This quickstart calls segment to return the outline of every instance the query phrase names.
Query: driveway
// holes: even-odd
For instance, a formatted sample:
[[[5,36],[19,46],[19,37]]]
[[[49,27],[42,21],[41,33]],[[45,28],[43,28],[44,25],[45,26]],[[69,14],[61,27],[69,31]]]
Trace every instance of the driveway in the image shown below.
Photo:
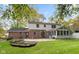
[[[55,41],[57,39],[24,39],[24,41],[35,41],[39,42],[44,41]]]

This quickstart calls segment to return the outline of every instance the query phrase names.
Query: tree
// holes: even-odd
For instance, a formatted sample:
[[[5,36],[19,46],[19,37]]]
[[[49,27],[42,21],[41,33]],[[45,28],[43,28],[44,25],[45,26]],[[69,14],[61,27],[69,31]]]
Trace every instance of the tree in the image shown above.
[[[7,6],[7,8],[3,13],[2,18],[4,18],[5,20],[5,18],[9,19],[13,21],[12,27],[15,28],[20,28],[25,27],[27,22],[31,20],[39,20],[40,17],[41,19],[41,14],[40,14],[33,8],[29,5],[25,4],[11,4]]]
[[[7,36],[5,34],[6,32],[1,26],[0,29],[0,38],[5,38]]]
[[[69,21],[69,25],[70,23],[73,30],[78,30],[79,28],[79,16],[75,17],[74,19],[70,19]]]
[[[74,7],[79,5],[75,5],[75,6],[72,4],[58,4],[56,9],[56,13],[55,18],[59,20],[58,21],[59,23],[63,23],[65,18],[70,17],[74,14],[77,14],[79,11],[79,7]]]

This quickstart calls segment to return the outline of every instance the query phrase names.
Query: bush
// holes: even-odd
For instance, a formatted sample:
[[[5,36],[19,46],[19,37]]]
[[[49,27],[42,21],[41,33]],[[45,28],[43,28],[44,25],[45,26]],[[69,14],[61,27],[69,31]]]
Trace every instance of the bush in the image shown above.
[[[12,40],[12,38],[7,38],[7,40]]]

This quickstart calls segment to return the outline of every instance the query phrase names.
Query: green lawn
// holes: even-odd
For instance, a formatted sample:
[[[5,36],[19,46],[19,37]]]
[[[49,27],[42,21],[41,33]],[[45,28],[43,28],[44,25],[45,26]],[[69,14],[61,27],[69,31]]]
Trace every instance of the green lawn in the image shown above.
[[[57,40],[55,41],[41,42],[40,42],[36,45],[32,47],[21,48],[17,47],[13,47],[9,45],[9,42],[5,41],[4,42],[0,42],[0,54],[71,54],[76,53],[74,54],[79,54],[79,40]]]

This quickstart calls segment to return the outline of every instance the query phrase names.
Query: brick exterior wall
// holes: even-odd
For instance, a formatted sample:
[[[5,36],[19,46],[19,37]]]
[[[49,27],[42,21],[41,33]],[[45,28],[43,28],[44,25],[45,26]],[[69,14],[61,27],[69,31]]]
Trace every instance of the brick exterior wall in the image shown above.
[[[16,39],[20,38],[20,33],[18,32],[9,32],[9,38],[18,38]]]
[[[41,38],[47,38],[47,31],[41,30],[30,30],[29,33],[29,38],[33,39],[32,38],[38,39]],[[44,32],[43,34],[41,33]]]
[[[9,35],[8,36],[9,38],[16,38],[17,40],[18,38],[21,39],[21,38],[26,38],[29,37],[27,35],[28,34],[28,29],[21,30],[19,29],[20,31],[19,31],[16,29],[16,30],[9,31]],[[16,31],[17,30],[17,31]]]
[[[19,37],[19,39],[23,38],[36,39],[43,38],[47,38],[48,37],[47,34],[48,32],[44,30],[31,30],[27,31],[28,34],[27,37],[25,33],[27,33],[25,32],[9,32],[9,38],[14,38],[18,39]],[[22,36],[22,34],[23,34],[23,35]]]

